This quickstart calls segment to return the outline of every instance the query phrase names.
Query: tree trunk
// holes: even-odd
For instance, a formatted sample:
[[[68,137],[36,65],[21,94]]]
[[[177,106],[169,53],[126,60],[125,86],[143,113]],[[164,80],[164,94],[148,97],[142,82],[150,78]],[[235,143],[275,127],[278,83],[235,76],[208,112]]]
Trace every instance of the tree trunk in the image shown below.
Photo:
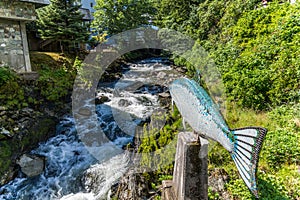
[[[64,54],[64,48],[62,42],[63,41],[60,41],[60,45],[61,53]]]

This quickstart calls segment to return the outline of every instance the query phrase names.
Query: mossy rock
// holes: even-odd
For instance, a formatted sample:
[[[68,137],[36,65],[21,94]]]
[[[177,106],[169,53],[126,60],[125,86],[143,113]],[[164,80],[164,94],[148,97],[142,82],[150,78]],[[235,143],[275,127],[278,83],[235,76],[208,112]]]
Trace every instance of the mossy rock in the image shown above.
[[[20,143],[21,150],[24,151],[28,151],[36,147],[40,142],[44,142],[50,137],[55,135],[56,131],[56,125],[58,122],[57,118],[47,116],[43,116],[36,120],[39,122],[35,124],[28,129],[28,134],[24,135]]]
[[[18,133],[15,134],[15,137],[6,140],[0,141],[0,185],[6,184],[8,182],[16,176],[18,171],[18,167],[16,165],[16,161],[22,154],[27,153],[38,146],[38,144],[45,141],[56,133],[56,124],[58,123],[58,119],[54,117],[43,115],[35,119],[35,123],[26,130],[22,130]]]

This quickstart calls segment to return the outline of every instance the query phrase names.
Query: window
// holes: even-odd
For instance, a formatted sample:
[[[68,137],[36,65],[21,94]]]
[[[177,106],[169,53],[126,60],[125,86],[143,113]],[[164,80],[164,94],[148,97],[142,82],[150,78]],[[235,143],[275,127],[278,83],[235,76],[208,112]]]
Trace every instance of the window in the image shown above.
[[[93,3],[90,3],[90,7],[92,8],[93,7]]]

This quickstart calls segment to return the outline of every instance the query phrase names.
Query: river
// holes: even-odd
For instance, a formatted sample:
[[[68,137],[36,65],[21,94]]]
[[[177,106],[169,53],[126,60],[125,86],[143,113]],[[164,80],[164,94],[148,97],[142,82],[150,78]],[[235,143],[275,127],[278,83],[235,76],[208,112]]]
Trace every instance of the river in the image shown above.
[[[122,148],[133,141],[135,131],[135,127],[148,121],[153,111],[160,108],[159,93],[166,93],[169,82],[180,76],[170,66],[168,60],[160,58],[152,58],[122,66],[124,69],[122,78],[117,81],[108,83],[100,83],[96,93],[97,98],[105,97],[106,102],[96,105],[96,111],[99,125],[111,142],[100,146],[100,154],[103,155],[101,159],[96,159],[80,140],[76,131],[74,118],[67,114],[56,127],[56,135],[44,143],[40,144],[38,148],[31,151],[31,153],[46,157],[46,165],[43,173],[33,178],[27,178],[24,174],[19,173],[18,177],[0,188],[0,199],[13,200],[45,200],[60,199],[64,200],[69,199],[109,199],[108,195],[111,187],[126,172],[130,165],[130,157]],[[119,121],[115,119],[115,109],[130,114],[134,123],[119,125]],[[119,147],[120,151],[111,153],[108,149],[113,145]]]

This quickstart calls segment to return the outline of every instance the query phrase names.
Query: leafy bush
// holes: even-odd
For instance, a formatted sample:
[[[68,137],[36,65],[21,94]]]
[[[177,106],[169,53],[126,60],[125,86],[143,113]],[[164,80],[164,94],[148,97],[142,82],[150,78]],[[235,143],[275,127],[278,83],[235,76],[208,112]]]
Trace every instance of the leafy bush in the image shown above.
[[[281,200],[298,199],[300,192],[300,179],[295,177],[299,176],[297,171],[295,168],[285,167],[280,172],[272,174],[270,173],[265,173],[262,171],[258,171],[258,187],[259,191],[260,199],[264,200],[268,200],[272,199]],[[226,185],[228,191],[230,192],[233,199],[255,199],[255,197],[251,195],[250,191],[247,188],[242,180],[243,179],[234,179]]]
[[[280,105],[299,100],[300,94],[300,62],[299,39],[300,27],[299,6],[292,6],[289,4],[282,4],[272,3],[267,8],[254,10],[247,13],[240,18],[235,26],[227,30],[227,34],[231,36],[231,40],[224,45],[220,45],[218,50],[215,53],[217,61],[221,66],[226,90],[230,100],[236,101],[240,105],[257,109],[264,109],[270,106]]]
[[[28,105],[24,100],[25,96],[24,95],[24,88],[18,83],[19,79],[17,75],[7,67],[0,67],[0,104],[3,105],[9,109],[19,109]]]
[[[73,87],[73,85],[76,74],[82,70],[82,62],[77,56],[74,61],[70,58],[62,56],[56,53],[35,53],[35,58],[33,59],[40,62],[41,67],[39,71],[40,76],[36,84],[36,88],[45,99],[51,101],[58,103],[69,95]],[[50,67],[47,62],[51,60]]]
[[[10,80],[15,80],[17,78],[16,74],[7,67],[0,67],[0,86],[6,83]]]
[[[54,70],[54,71],[47,69],[45,70],[41,70],[40,73],[40,77],[38,80],[38,87],[41,92],[41,93],[47,100],[52,101],[57,101],[66,96],[71,90],[73,85],[73,81],[74,75],[71,73],[62,69]]]
[[[273,130],[269,131],[266,137],[265,148],[264,152],[265,152],[266,159],[269,164],[272,168],[280,169],[283,164],[300,164],[300,138],[299,134],[300,128],[300,111],[299,104],[292,106],[282,106],[275,109],[269,113],[270,118],[276,123],[277,127]]]
[[[300,145],[299,147],[300,138],[294,133],[290,132],[286,130],[277,130],[275,131],[269,132],[266,139],[266,145],[268,149],[266,152],[267,161],[271,167],[278,168],[280,168],[282,164],[286,163],[289,164],[296,163],[300,164]]]

